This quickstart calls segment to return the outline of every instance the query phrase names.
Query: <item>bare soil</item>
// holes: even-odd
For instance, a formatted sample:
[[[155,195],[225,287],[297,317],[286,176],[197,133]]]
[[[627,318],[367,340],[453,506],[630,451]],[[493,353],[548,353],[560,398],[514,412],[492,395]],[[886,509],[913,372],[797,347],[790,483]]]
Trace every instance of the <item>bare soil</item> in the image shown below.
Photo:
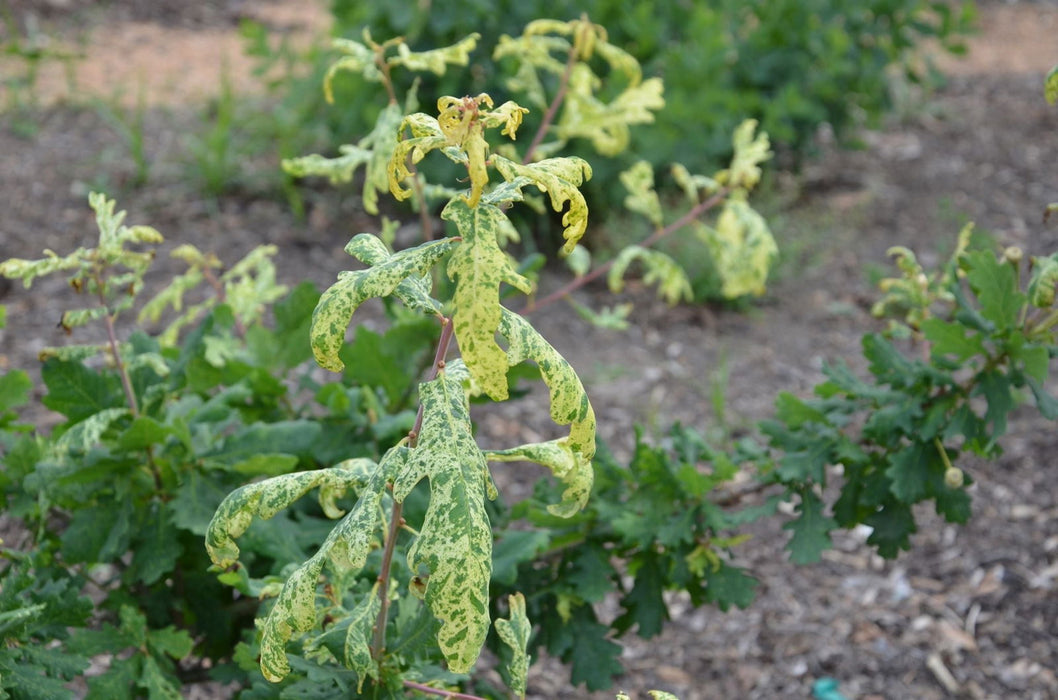
[[[1042,222],[1043,207],[1058,198],[1058,111],[1042,99],[1042,77],[1058,59],[1058,6],[1042,3],[983,3],[981,30],[964,62],[945,62],[951,82],[929,99],[910,101],[882,130],[865,133],[861,151],[829,149],[799,177],[777,176],[771,221],[786,257],[767,297],[745,314],[701,307],[665,307],[633,287],[634,325],[621,335],[586,327],[560,304],[533,319],[584,376],[605,438],[624,451],[637,421],[658,432],[674,421],[716,430],[712,398],[717,381],[726,382],[726,425],[737,432],[768,414],[778,391],[809,392],[826,360],[858,361],[860,335],[878,326],[867,311],[874,296],[866,270],[887,264],[886,249],[908,244],[928,263],[944,259],[963,221],[972,220],[1002,243],[1042,255],[1058,250],[1058,223]],[[924,508],[912,551],[889,563],[871,554],[861,532],[841,533],[821,564],[797,568],[785,560],[780,522],[760,526],[738,556],[760,580],[758,600],[746,611],[695,610],[681,596],[672,597],[673,619],[659,639],[624,639],[628,676],[619,684],[640,699],[653,687],[684,698],[808,698],[814,679],[834,677],[847,699],[1058,698],[1058,489],[1051,471],[1058,441],[1055,427],[1026,410],[1016,417],[999,462],[961,464],[974,476],[974,517],[967,527],[949,527]],[[238,57],[235,23],[252,3],[228,2],[155,3],[137,0],[106,5],[68,0],[19,4],[15,11],[38,13],[42,26],[83,53],[74,92],[61,72],[41,80],[31,136],[16,126],[25,115],[0,114],[0,259],[37,256],[44,247],[61,252],[92,242],[95,232],[84,194],[102,180],[119,189],[133,170],[114,132],[84,103],[90,94],[106,97],[142,85],[150,105],[143,134],[153,166],[150,182],[118,196],[132,223],[151,223],[172,242],[191,242],[232,261],[259,243],[279,244],[281,281],[329,284],[348,261],[341,249],[352,233],[348,205],[337,198],[314,198],[307,224],[298,222],[276,201],[246,196],[207,200],[183,181],[188,131],[198,122],[202,100],[218,93],[220,65],[228,60],[250,90],[253,78]],[[31,290],[0,288],[10,323],[0,334],[0,367],[32,367],[41,347],[64,342],[56,322],[69,297],[60,283],[46,281]],[[549,430],[538,419],[539,403],[532,397],[479,415],[484,440]],[[262,18],[301,37],[315,36],[319,5],[287,1],[252,4]],[[614,697],[568,689],[568,671],[546,659],[531,675],[530,696],[537,698]],[[607,299],[601,288],[583,291],[584,302]],[[162,260],[159,278],[176,267]]]

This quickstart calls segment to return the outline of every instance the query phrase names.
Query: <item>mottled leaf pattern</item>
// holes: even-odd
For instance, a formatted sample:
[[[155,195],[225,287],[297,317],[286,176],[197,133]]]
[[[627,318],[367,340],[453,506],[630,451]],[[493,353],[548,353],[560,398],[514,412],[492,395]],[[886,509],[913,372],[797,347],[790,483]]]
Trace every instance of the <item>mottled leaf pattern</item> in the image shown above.
[[[358,570],[363,567],[369,553],[375,548],[382,525],[381,502],[386,489],[387,477],[395,471],[400,454],[396,449],[386,454],[370,476],[353,508],[330,533],[315,555],[292,573],[285,583],[263,626],[261,646],[261,671],[267,679],[277,683],[291,671],[285,650],[286,644],[294,634],[307,632],[315,626],[317,589],[325,562],[340,571]],[[366,460],[355,460],[355,470],[362,479],[364,468],[370,468],[371,463]]]
[[[420,52],[413,52],[403,42],[397,45],[398,55],[387,59],[389,65],[401,65],[411,70],[420,71],[429,71],[439,75],[443,75],[448,65],[455,65],[464,66],[468,64],[470,52],[474,50],[480,35],[476,33],[472,33],[455,44],[446,47]]]
[[[391,255],[377,238],[370,234],[359,234],[346,249],[373,267],[364,270],[340,273],[338,281],[323,293],[313,314],[311,333],[311,345],[317,362],[326,369],[339,372],[345,367],[338,355],[353,313],[368,298],[395,295],[414,309],[438,309],[437,303],[431,301],[423,283],[418,285],[414,278],[425,276],[435,263],[459,243],[456,239],[444,239],[425,243]]]
[[[570,517],[583,508],[590,494],[593,478],[591,461],[571,448],[569,438],[562,438],[547,442],[530,444],[503,450],[488,451],[484,454],[488,460],[500,462],[529,461],[548,467],[556,478],[563,482],[567,487],[563,493],[561,503],[548,506],[549,512],[560,517]]]
[[[349,183],[357,170],[361,165],[366,166],[363,190],[363,201],[365,210],[372,215],[378,215],[378,193],[389,189],[389,164],[398,141],[397,137],[404,114],[398,104],[390,104],[381,111],[372,132],[355,145],[348,144],[340,147],[340,157],[329,158],[316,154],[290,159],[285,159],[282,163],[284,170],[295,177],[318,176],[327,177],[332,184]]]
[[[630,142],[630,125],[654,122],[653,112],[664,107],[663,82],[658,78],[652,78],[628,87],[612,101],[608,103],[597,98],[594,93],[600,81],[587,64],[576,64],[570,77],[568,97],[555,131],[559,138],[566,140],[579,137],[589,139],[598,153],[605,156],[613,156],[627,149]]]
[[[764,218],[746,202],[744,193],[735,192],[726,202],[717,222],[716,229],[706,229],[705,241],[710,248],[716,267],[722,278],[722,294],[728,298],[735,298],[749,294],[760,295],[764,293],[768,272],[778,253],[777,246]]]
[[[501,283],[507,283],[525,293],[532,292],[532,283],[517,273],[510,256],[499,247],[496,234],[507,220],[503,212],[494,206],[482,204],[472,208],[463,199],[455,199],[444,210],[441,217],[456,223],[464,243],[453,253],[448,265],[448,275],[458,282],[454,297],[455,309],[453,320],[455,335],[464,361],[478,385],[494,400],[507,399],[507,356],[494,338],[502,317],[499,296]]]
[[[519,315],[504,309],[499,331],[508,342],[508,360],[511,366],[526,360],[533,360],[539,367],[544,381],[549,388],[551,405],[550,413],[553,420],[560,425],[570,425],[569,448],[582,460],[589,463],[595,454],[595,416],[582,383],[572,367],[536,330],[528,321]]]
[[[533,628],[526,614],[525,598],[520,592],[508,596],[509,619],[498,619],[495,624],[497,633],[500,638],[513,652],[513,657],[507,667],[510,674],[510,689],[519,697],[524,698],[526,691],[528,669],[530,660],[527,651],[528,643]]]
[[[660,227],[663,222],[661,203],[655,189],[654,173],[649,161],[639,161],[629,169],[621,173],[620,180],[628,192],[624,202],[626,207],[631,211],[639,213],[647,217],[655,226]]]
[[[268,519],[316,487],[320,489],[319,497],[321,506],[329,517],[336,518],[343,514],[334,502],[349,489],[354,489],[365,483],[375,463],[366,459],[353,459],[328,469],[287,474],[243,486],[227,496],[218,508],[208,527],[206,539],[207,551],[215,565],[226,568],[238,560],[239,549],[233,540],[245,532],[254,518]]]
[[[755,134],[757,124],[756,120],[745,120],[737,127],[733,137],[734,154],[730,168],[717,175],[717,180],[730,187],[747,190],[751,189],[759,183],[762,173],[760,164],[771,157],[770,142],[766,133]]]
[[[332,82],[336,74],[341,71],[348,71],[361,74],[366,80],[373,82],[379,82],[383,79],[381,72],[375,63],[373,50],[365,44],[345,38],[335,38],[332,42],[332,47],[344,54],[340,59],[330,66],[324,77],[323,85],[325,97],[328,103],[333,102]]]
[[[356,672],[358,677],[357,692],[362,692],[363,684],[367,677],[378,679],[378,665],[371,656],[369,645],[381,606],[377,584],[362,598],[350,615],[350,623],[347,631],[344,649],[344,659],[346,666]]]
[[[456,150],[447,147],[451,145],[436,119],[424,113],[417,113],[404,117],[397,131],[401,138],[395,147],[388,168],[388,183],[391,194],[400,202],[411,197],[413,190],[402,185],[411,175],[410,167],[418,163],[431,151],[444,148],[446,153],[455,160],[467,161],[465,156],[453,156],[451,152]],[[404,139],[403,135],[406,129],[411,132],[411,138]]]
[[[407,450],[407,462],[394,480],[393,498],[400,503],[423,477],[429,478],[431,497],[422,530],[408,551],[408,563],[413,572],[423,567],[430,571],[424,599],[432,613],[441,623],[437,641],[452,671],[466,673],[475,662],[486,637],[490,621],[488,592],[492,561],[492,533],[484,505],[486,492],[492,490],[485,460],[471,433],[468,399],[461,380],[447,371],[434,380],[420,385],[420,398],[423,408],[423,423],[416,448]]]
[[[1055,303],[1055,290],[1058,283],[1058,253],[1050,256],[1033,258],[1033,271],[1027,291],[1031,303],[1038,308],[1049,308]]]
[[[265,678],[273,682],[279,682],[290,673],[290,667],[286,652],[286,644],[294,634],[307,632],[315,626],[317,610],[316,601],[318,584],[326,557],[322,550],[297,569],[289,576],[266,619],[262,629],[260,668]]]
[[[623,289],[623,277],[629,265],[636,260],[640,261],[646,269],[643,279],[646,284],[657,284],[659,294],[670,304],[675,304],[682,300],[691,300],[693,296],[690,282],[682,268],[668,255],[659,251],[638,246],[628,246],[619,253],[607,275],[608,286],[612,292],[617,293]]]
[[[498,155],[493,155],[492,161],[497,170],[510,182],[522,177],[526,178],[541,190],[549,194],[553,209],[557,212],[561,212],[569,205],[562,219],[564,227],[563,235],[566,241],[562,250],[565,255],[571,252],[586,230],[588,211],[586,202],[578,187],[591,178],[592,172],[591,166],[581,158],[574,157],[552,158],[526,165],[509,160]]]

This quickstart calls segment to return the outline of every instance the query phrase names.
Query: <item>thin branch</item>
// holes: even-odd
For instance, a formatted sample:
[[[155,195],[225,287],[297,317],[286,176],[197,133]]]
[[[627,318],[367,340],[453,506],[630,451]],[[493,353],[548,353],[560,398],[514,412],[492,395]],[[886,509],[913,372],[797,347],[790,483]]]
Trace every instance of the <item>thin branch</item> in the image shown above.
[[[522,163],[527,164],[531,161],[532,155],[543,140],[555,117],[561,104],[565,99],[568,89],[568,85],[576,59],[576,52],[575,47],[571,45],[564,72],[561,77],[558,89],[528,149],[523,157]]]
[[[402,684],[407,688],[428,694],[440,696],[445,699],[460,700],[486,700],[478,696],[460,693],[437,688],[411,681],[405,680]]]

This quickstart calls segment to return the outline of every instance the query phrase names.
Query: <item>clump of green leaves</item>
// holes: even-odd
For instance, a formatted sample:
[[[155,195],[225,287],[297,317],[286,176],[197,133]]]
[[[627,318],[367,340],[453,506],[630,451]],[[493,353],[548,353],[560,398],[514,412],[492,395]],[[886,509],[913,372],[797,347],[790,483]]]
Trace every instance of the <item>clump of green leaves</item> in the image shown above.
[[[778,397],[776,418],[761,425],[777,455],[765,470],[766,478],[784,486],[799,502],[798,517],[786,526],[793,532],[790,548],[794,561],[814,561],[830,545],[829,531],[862,523],[873,528],[867,542],[888,558],[910,547],[910,536],[917,530],[911,506],[926,499],[934,502],[937,512],[950,522],[965,523],[970,516],[970,498],[965,489],[973,478],[955,465],[960,453],[997,458],[1011,411],[1028,396],[1046,419],[1058,419],[1058,401],[1045,390],[1052,358],[1058,355],[1058,310],[1054,306],[1058,269],[1054,256],[1025,259],[1020,250],[1011,247],[1001,254],[968,246],[970,227],[964,229],[953,257],[941,270],[928,275],[907,248],[893,249],[902,276],[882,282],[886,295],[874,308],[879,315],[897,314],[889,333],[864,335],[863,352],[871,376],[864,381],[841,363],[825,367],[828,380],[815,388],[815,398],[801,399],[787,393]],[[828,516],[819,492],[831,479],[834,465],[840,465],[841,493]],[[909,339],[920,351],[910,355],[899,349],[900,338]]]
[[[297,507],[249,530],[252,548],[243,568],[221,579],[207,571],[209,562],[201,543],[211,517],[225,495],[248,479],[316,467],[352,457],[378,455],[378,446],[409,427],[415,416],[402,405],[419,365],[413,347],[431,342],[437,334],[414,323],[395,322],[391,336],[363,333],[342,354],[373,358],[378,378],[361,385],[355,372],[324,388],[301,369],[312,354],[306,334],[319,293],[307,284],[288,292],[276,283],[270,248],[257,249],[226,271],[215,257],[184,245],[174,251],[190,268],[148,302],[138,298],[160,234],[151,227],[126,226],[113,201],[92,195],[100,234],[98,244],[64,256],[50,252],[40,260],[9,260],[0,264],[0,274],[32,283],[48,274],[62,274],[87,301],[62,317],[71,334],[93,320],[106,329],[107,342],[45,349],[43,405],[58,418],[49,433],[19,420],[33,384],[23,370],[0,375],[0,449],[5,467],[0,481],[6,513],[26,525],[23,553],[3,549],[0,615],[7,615],[5,654],[0,655],[0,689],[14,697],[73,697],[63,683],[82,672],[92,658],[113,657],[103,673],[87,681],[92,697],[131,697],[140,689],[152,695],[180,696],[183,684],[208,678],[206,664],[229,680],[253,681],[230,661],[231,652],[254,622],[256,594],[272,585],[286,563],[308,556],[325,535],[315,526],[326,514]],[[140,320],[157,334],[125,330],[138,308]],[[87,586],[99,600],[96,606],[78,595]],[[401,346],[403,359],[386,359],[395,345]],[[230,584],[244,591],[233,599]]]

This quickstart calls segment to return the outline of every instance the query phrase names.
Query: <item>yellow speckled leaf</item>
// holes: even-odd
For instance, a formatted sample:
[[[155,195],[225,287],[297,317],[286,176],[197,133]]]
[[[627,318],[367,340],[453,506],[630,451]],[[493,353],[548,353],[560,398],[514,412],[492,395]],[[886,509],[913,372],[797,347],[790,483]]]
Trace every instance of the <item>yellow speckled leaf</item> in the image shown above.
[[[221,567],[227,567],[238,561],[239,549],[233,540],[244,533],[254,518],[269,519],[316,487],[320,489],[319,500],[328,517],[337,518],[344,515],[334,502],[348,490],[363,487],[376,464],[369,459],[353,459],[328,469],[287,474],[243,486],[230,494],[224,499],[208,525],[206,537],[206,548],[213,563]]]
[[[424,566],[429,572],[424,601],[441,624],[438,633],[438,643],[451,670],[458,673],[467,672],[476,661],[486,637],[490,623],[488,591],[492,564],[492,534],[484,504],[491,483],[485,460],[472,435],[468,401],[457,363],[450,363],[453,371],[446,370],[435,380],[420,385],[420,398],[423,408],[423,422],[416,448],[406,450],[406,463],[394,479],[393,498],[400,503],[423,477],[430,480],[430,503],[418,537],[408,551],[408,566],[417,573]]]
[[[454,199],[442,213],[442,218],[456,223],[464,244],[456,249],[448,264],[448,273],[457,283],[454,299],[455,310],[453,317],[454,330],[462,356],[472,376],[485,393],[495,400],[507,399],[507,355],[496,342],[495,334],[500,322],[501,310],[499,295],[501,283],[507,283],[525,293],[532,292],[532,282],[517,273],[510,256],[499,247],[497,236],[508,219],[497,207],[484,204],[472,208],[464,199]]]
[[[763,294],[768,273],[778,251],[774,240],[765,220],[746,202],[744,193],[735,192],[726,202],[717,222],[716,230],[707,230],[706,241],[711,250],[717,270],[722,278],[722,292],[726,298],[735,298],[748,294],[758,295]]]
[[[374,53],[372,49],[362,43],[344,38],[337,38],[332,41],[333,48],[345,54],[333,64],[329,68],[324,78],[323,85],[325,97],[328,103],[333,103],[332,81],[337,73],[341,71],[347,71],[359,73],[366,79],[372,82],[380,82],[383,76],[374,61]]]
[[[261,647],[261,671],[268,680],[278,682],[289,673],[290,667],[285,652],[286,644],[294,634],[307,632],[314,627],[317,613],[317,591],[324,564],[328,563],[336,570],[344,572],[362,569],[371,550],[377,549],[382,529],[382,502],[390,476],[401,466],[403,454],[398,447],[390,450],[370,474],[355,505],[330,533],[315,555],[292,573],[284,584],[263,625]],[[264,496],[267,500],[270,494],[266,491]]]
[[[369,677],[377,680],[379,676],[378,663],[372,658],[369,646],[373,635],[373,627],[377,622],[377,617],[381,608],[381,601],[378,594],[377,582],[370,592],[360,600],[349,616],[350,620],[344,647],[344,657],[345,665],[357,673],[358,680],[357,693],[362,692],[364,680]]]
[[[477,41],[481,36],[477,33],[472,33],[455,44],[446,47],[420,52],[413,52],[403,43],[397,44],[398,56],[388,58],[386,62],[392,65],[401,65],[411,70],[422,71],[430,71],[438,75],[444,75],[448,65],[455,65],[464,66],[468,64],[470,52],[476,48]]]
[[[327,370],[341,371],[345,366],[338,356],[354,311],[368,298],[395,295],[409,307],[428,312],[436,310],[440,306],[430,298],[427,287],[419,278],[427,274],[430,268],[448,252],[460,245],[457,239],[441,239],[389,254],[382,242],[372,234],[358,234],[347,247],[347,251],[373,266],[365,270],[340,273],[337,282],[323,293],[314,311],[311,329],[311,344],[316,361]]]
[[[583,508],[589,497],[593,482],[593,472],[590,458],[586,458],[582,453],[572,450],[569,437],[546,442],[529,444],[504,450],[485,452],[487,460],[501,462],[528,461],[548,467],[556,478],[566,485],[561,503],[548,505],[548,512],[560,517],[570,517]]]
[[[497,170],[510,182],[524,176],[541,190],[548,193],[554,210],[561,213],[568,203],[568,209],[561,220],[564,226],[563,235],[566,241],[562,249],[564,254],[571,252],[586,230],[588,210],[585,200],[579,189],[580,185],[591,177],[592,170],[589,164],[581,158],[574,157],[552,158],[526,165],[495,155],[491,158]]]
[[[401,126],[403,115],[399,105],[389,104],[381,111],[371,132],[355,145],[340,146],[340,157],[329,158],[316,154],[281,161],[284,170],[295,177],[318,176],[328,177],[332,184],[346,183],[351,181],[357,169],[362,165],[366,166],[362,193],[365,211],[374,215],[378,214],[378,192],[389,190],[389,165],[398,141],[397,136]]]
[[[643,280],[647,284],[657,284],[659,294],[671,305],[683,299],[690,301],[693,297],[692,288],[684,270],[668,254],[639,246],[628,246],[618,255],[607,275],[608,285],[612,292],[617,293],[623,289],[623,277],[629,265],[638,259],[646,269]]]
[[[571,426],[567,446],[583,461],[589,464],[595,453],[595,416],[582,383],[570,364],[520,315],[503,309],[499,332],[509,341],[508,360],[511,365],[527,360],[533,360],[539,367],[544,381],[549,388],[551,405],[551,418],[558,424]]]
[[[260,668],[265,678],[272,682],[279,682],[290,673],[290,667],[286,654],[285,646],[294,633],[306,632],[315,627],[317,586],[325,558],[319,553],[292,573],[284,585],[264,624],[262,632]]]
[[[525,598],[520,592],[508,596],[509,619],[498,619],[495,624],[496,630],[499,637],[513,652],[513,656],[507,666],[511,678],[509,688],[519,697],[524,698],[526,691],[527,675],[530,659],[527,652],[527,648],[532,629],[531,624],[526,614]]]
[[[757,120],[745,120],[737,127],[733,137],[734,154],[730,167],[717,176],[717,180],[733,188],[752,189],[760,180],[762,172],[760,164],[771,157],[769,136],[763,132],[755,135]]]
[[[624,202],[625,206],[630,210],[644,215],[656,226],[660,227],[663,222],[661,203],[655,190],[655,185],[653,168],[648,161],[639,161],[630,168],[620,174],[620,180],[628,192]]]

